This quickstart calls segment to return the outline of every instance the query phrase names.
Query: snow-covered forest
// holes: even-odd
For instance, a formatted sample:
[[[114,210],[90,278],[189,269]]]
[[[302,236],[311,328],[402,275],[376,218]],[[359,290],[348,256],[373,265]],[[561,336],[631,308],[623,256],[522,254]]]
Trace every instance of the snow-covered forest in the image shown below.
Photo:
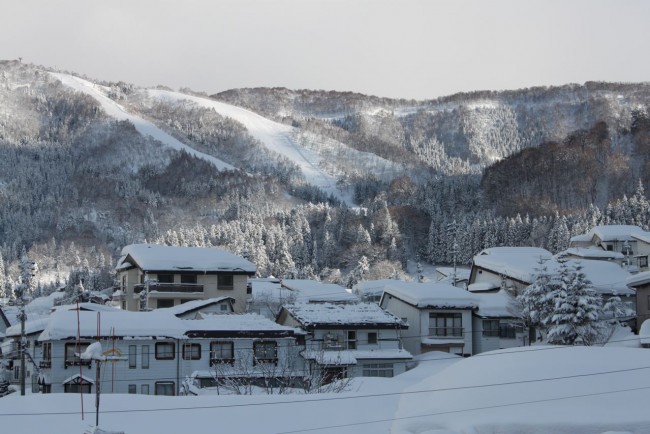
[[[345,284],[361,270],[366,278],[382,278],[401,273],[408,259],[448,264],[455,258],[464,265],[481,249],[494,246],[540,246],[556,252],[566,248],[570,236],[586,232],[596,224],[634,224],[648,229],[650,208],[645,193],[650,181],[648,163],[650,85],[595,83],[503,92],[479,92],[426,101],[391,100],[350,93],[277,89],[247,89],[231,91],[209,97],[184,90],[173,98],[155,97],[171,90],[146,91],[125,83],[95,83],[96,90],[113,104],[145,120],[201,154],[178,150],[139,132],[131,121],[113,118],[91,95],[73,91],[44,68],[7,60],[0,65],[0,295],[7,294],[19,275],[20,258],[25,254],[39,264],[37,287],[47,291],[70,280],[70,272],[84,272],[93,290],[105,285],[116,255],[124,245],[142,241],[194,246],[222,246],[256,263],[260,276],[315,278]],[[214,101],[241,106],[270,120],[256,131],[210,105]],[[309,179],[310,172],[336,184],[338,196]],[[217,157],[237,170],[221,170],[200,155]],[[280,141],[309,164],[303,164],[275,145]],[[456,250],[450,227],[455,226]],[[348,194],[354,206],[341,199]]]

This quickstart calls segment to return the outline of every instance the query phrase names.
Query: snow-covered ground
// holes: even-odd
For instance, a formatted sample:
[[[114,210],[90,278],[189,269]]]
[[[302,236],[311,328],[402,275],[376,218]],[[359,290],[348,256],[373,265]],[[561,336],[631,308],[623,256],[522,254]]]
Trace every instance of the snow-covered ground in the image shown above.
[[[284,395],[165,397],[134,395],[102,395],[100,425],[104,430],[122,430],[128,433],[226,432],[231,433],[301,433],[305,432],[370,434],[383,433],[471,434],[612,433],[650,433],[650,417],[646,401],[650,387],[650,350],[622,348],[536,346],[491,352],[465,359],[443,353],[430,353],[419,357],[419,366],[395,378],[358,378],[353,381],[349,392],[319,395]],[[9,433],[80,433],[94,423],[94,396],[84,396],[85,420],[81,420],[79,395],[69,394],[20,396],[13,394],[0,399],[0,430]]]
[[[138,116],[131,114],[121,105],[106,96],[106,88],[91,82],[72,75],[60,73],[50,73],[65,85],[75,90],[86,94],[92,97],[100,103],[107,115],[117,120],[127,120],[133,124],[138,132],[145,136],[150,136],[165,145],[177,150],[183,149],[189,154],[203,159],[211,163],[219,170],[235,170],[233,166],[217,158],[197,151],[181,142],[172,136],[162,130],[152,123]]]

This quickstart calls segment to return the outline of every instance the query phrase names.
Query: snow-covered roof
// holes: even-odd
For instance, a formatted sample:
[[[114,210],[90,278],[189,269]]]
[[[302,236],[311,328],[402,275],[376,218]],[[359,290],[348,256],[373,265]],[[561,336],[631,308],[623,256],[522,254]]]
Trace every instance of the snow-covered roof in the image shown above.
[[[630,273],[616,263],[598,260],[568,260],[567,265],[571,267],[578,263],[582,265],[584,274],[591,283],[594,290],[603,295],[611,294],[624,295],[635,295],[634,291],[627,287],[626,283]],[[558,273],[559,263],[556,261],[550,261],[546,263],[549,273]]]
[[[390,328],[405,327],[401,319],[382,309],[376,304],[364,302],[344,304],[336,303],[305,303],[303,302],[282,306],[288,313],[305,327],[358,326],[376,326],[382,328]]]
[[[339,285],[326,283],[305,279],[286,279],[282,281],[282,286],[296,292],[295,300],[299,302],[354,302],[359,301],[358,297],[352,294],[345,288]]]
[[[362,281],[353,286],[353,292],[364,295],[381,295],[383,292],[385,286],[396,280],[397,279],[382,279],[378,280]]]
[[[469,280],[470,276],[470,269],[464,268],[460,268],[456,267],[456,276],[457,280]],[[450,277],[454,271],[454,267],[436,267],[436,272],[445,277]]]
[[[332,350],[321,351],[315,350],[305,350],[300,353],[305,359],[315,361],[317,364],[326,366],[339,365],[356,365],[359,360],[391,360],[395,359],[404,360],[411,360],[413,357],[410,352],[400,349],[379,349],[375,350],[342,350],[338,351]]]
[[[599,247],[594,246],[590,247],[571,247],[564,252],[569,255],[587,259],[591,258],[604,259],[608,259],[615,260],[624,259],[625,257],[621,252],[609,251],[603,249]]]
[[[493,281],[485,281],[483,282],[473,283],[468,285],[468,290],[471,292],[479,292],[492,291],[496,289],[500,288],[500,283]]]
[[[127,262],[131,263],[145,271],[164,271],[213,272],[228,272],[255,273],[257,268],[252,262],[224,250],[212,247],[181,247],[150,244],[132,244],[123,248],[116,269],[128,268]]]
[[[393,281],[393,283],[385,286],[383,298],[390,296],[398,298],[407,303],[420,308],[448,308],[473,309],[478,306],[476,299],[474,295],[464,290],[451,285],[442,283],[418,282],[409,282]]]
[[[182,320],[166,309],[159,309],[151,312],[134,312],[118,310],[100,314],[101,334],[105,336],[115,336],[119,338],[148,337],[171,338],[183,339],[191,334],[195,335],[204,332],[231,332],[239,334],[243,332],[276,332],[280,331],[294,333],[295,329],[277,324],[260,315],[254,314],[228,315],[211,315],[199,320]],[[77,311],[62,310],[52,313],[50,321],[38,340],[49,340],[66,339],[77,336]],[[79,311],[79,335],[88,338],[95,337],[98,333],[97,326],[98,316],[97,312]]]
[[[501,290],[495,293],[474,294],[478,302],[478,308],[476,313],[479,317],[502,318],[513,318],[515,315],[511,306],[513,302],[513,297],[503,290]]]
[[[637,274],[632,275],[627,278],[626,283],[628,286],[633,287],[639,286],[650,283],[650,271],[644,271],[646,272],[641,272]]]
[[[477,255],[473,259],[475,266],[495,272],[497,274],[501,274],[523,282],[531,282],[536,268],[540,267],[540,261],[546,260],[550,260],[553,256],[551,252],[541,248],[529,247],[494,247],[482,251]]]
[[[636,237],[645,237],[650,236],[650,233],[637,226],[631,225],[602,225],[593,227],[587,234],[583,234],[572,237],[570,241],[573,242],[578,242],[591,241],[595,235],[602,241],[630,241]]]
[[[104,312],[110,312],[120,310],[112,306],[102,304],[85,302],[78,304],[79,308],[83,311]],[[66,310],[77,310],[77,304],[68,304],[53,307],[53,311]]]
[[[25,323],[25,331],[26,335],[42,332],[47,326],[49,322],[49,317],[48,317],[31,320],[27,320]],[[7,327],[6,334],[7,337],[13,337],[21,335],[21,327],[19,323],[8,328]]]

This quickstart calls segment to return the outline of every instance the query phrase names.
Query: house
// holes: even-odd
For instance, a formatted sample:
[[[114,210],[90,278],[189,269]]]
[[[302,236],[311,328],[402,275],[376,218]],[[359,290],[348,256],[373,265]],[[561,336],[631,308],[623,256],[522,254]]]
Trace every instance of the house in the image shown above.
[[[287,326],[299,327],[307,332],[305,349],[301,354],[306,361],[310,374],[316,374],[326,382],[339,378],[363,376],[380,377],[391,377],[406,371],[406,362],[412,359],[412,355],[401,347],[401,332],[408,327],[401,319],[381,309],[377,304],[365,302],[351,303],[340,303],[324,302],[314,303],[298,302],[283,306],[278,316],[277,322]]]
[[[409,328],[402,333],[402,339],[405,349],[415,355],[431,351],[443,351],[460,355],[468,356],[473,354],[473,327],[472,312],[478,308],[478,303],[474,295],[466,291],[448,284],[423,282],[403,282],[395,280],[385,286],[380,303],[380,307],[408,322]]]
[[[171,307],[192,300],[226,297],[234,299],[234,310],[238,313],[245,311],[247,298],[247,278],[255,274],[256,266],[247,260],[218,248],[175,247],[151,244],[135,244],[124,247],[116,268],[119,285],[119,291],[113,300],[118,302],[122,309],[132,311]]]
[[[359,301],[358,297],[351,293],[345,288],[336,284],[326,283],[305,279],[283,279],[281,282],[281,287],[291,291],[290,298],[298,302],[321,302],[344,303],[355,303]]]
[[[383,294],[384,287],[392,282],[395,279],[382,279],[378,280],[362,281],[353,286],[352,293],[359,299],[363,301],[370,302],[379,303]]]
[[[281,286],[281,280],[273,277],[267,278],[252,278],[248,280],[248,290],[247,311],[259,314],[275,321],[282,305],[289,302],[295,301],[294,292]]]
[[[569,246],[571,248],[579,247],[586,248],[594,247],[604,251],[621,253],[625,258],[620,262],[629,263],[630,266],[642,271],[648,270],[648,256],[650,253],[650,233],[637,226],[629,225],[602,225],[593,227],[587,234],[578,235],[571,238]]]
[[[454,267],[436,267],[436,280],[441,283],[448,283],[463,289],[465,288],[469,281],[470,274],[470,270],[466,268],[456,267],[454,270]],[[455,278],[455,285],[454,282],[454,276]]]
[[[552,254],[544,249],[529,247],[497,247],[483,250],[477,255],[473,259],[468,290],[475,293],[482,292],[495,292],[502,288],[506,290],[512,295],[517,295],[525,288],[534,282],[536,275],[542,267],[546,267],[549,274],[557,273],[560,264]],[[570,267],[579,262],[587,279],[591,281],[593,289],[605,299],[615,295],[619,296],[623,302],[633,309],[635,293],[625,283],[631,273],[613,262],[597,260],[583,260],[569,259],[566,264]]]
[[[49,318],[46,317],[25,321],[25,380],[26,388],[34,391],[38,391],[38,376],[41,366],[41,355],[40,342],[38,342],[38,337],[48,324]],[[6,330],[6,335],[0,347],[6,370],[11,373],[8,380],[13,384],[20,384],[21,374],[20,346],[21,338],[21,324],[17,324],[10,327]]]
[[[637,330],[640,330],[643,325],[650,316],[650,270],[629,276],[626,282],[628,286],[636,291],[636,322]],[[650,322],[647,323],[646,328],[650,326]]]
[[[517,313],[517,307],[513,305],[514,297],[504,290],[500,290],[495,293],[473,293],[479,307],[473,312],[472,321],[473,355],[488,351],[509,348],[525,346],[529,344],[529,335]]]
[[[93,392],[96,380],[101,382],[102,393],[129,393],[163,395],[177,395],[184,378],[194,378],[200,386],[211,385],[227,379],[244,378],[248,381],[282,381],[282,377],[304,372],[298,352],[303,349],[301,332],[292,327],[285,327],[255,314],[227,315],[204,313],[204,319],[180,319],[169,309],[160,309],[149,312],[133,312],[121,310],[101,312],[58,310],[52,314],[46,327],[39,337],[42,368],[38,378],[43,392]],[[112,363],[109,369],[103,369],[101,378],[97,380],[95,363],[80,357],[93,342],[100,342],[104,355],[115,356],[121,360]]]

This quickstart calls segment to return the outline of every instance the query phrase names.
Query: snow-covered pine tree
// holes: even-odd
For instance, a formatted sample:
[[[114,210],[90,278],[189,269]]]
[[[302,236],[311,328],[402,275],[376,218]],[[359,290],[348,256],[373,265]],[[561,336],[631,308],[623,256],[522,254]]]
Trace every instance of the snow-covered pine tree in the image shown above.
[[[555,311],[552,317],[548,332],[548,342],[552,344],[571,345],[591,345],[597,342],[600,333],[598,320],[602,305],[602,299],[594,290],[591,283],[583,272],[583,268],[580,262],[575,262],[571,270],[560,270],[561,288],[556,299]],[[561,268],[568,268],[566,262],[561,264]]]
[[[552,315],[555,307],[555,302],[554,298],[557,283],[553,281],[543,258],[540,257],[539,265],[535,270],[535,277],[533,283],[516,296],[517,304],[521,312],[521,317],[525,326],[541,330],[545,330],[546,326]]]

